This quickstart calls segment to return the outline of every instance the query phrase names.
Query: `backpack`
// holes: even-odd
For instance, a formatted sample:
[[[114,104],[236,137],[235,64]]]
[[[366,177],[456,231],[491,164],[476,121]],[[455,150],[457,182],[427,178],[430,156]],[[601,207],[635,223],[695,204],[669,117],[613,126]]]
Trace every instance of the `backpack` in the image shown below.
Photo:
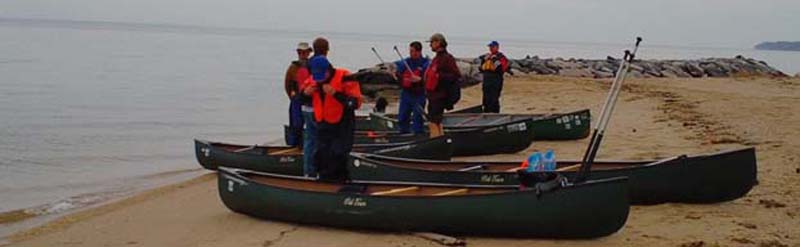
[[[457,102],[461,99],[461,85],[463,80],[463,76],[456,81],[450,84],[448,90],[447,106],[446,108],[450,110],[452,110]]]

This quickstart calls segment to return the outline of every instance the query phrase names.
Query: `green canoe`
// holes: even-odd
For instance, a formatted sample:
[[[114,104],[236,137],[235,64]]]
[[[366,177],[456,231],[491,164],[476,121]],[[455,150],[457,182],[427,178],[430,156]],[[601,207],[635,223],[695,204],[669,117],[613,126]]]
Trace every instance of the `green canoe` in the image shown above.
[[[221,201],[232,211],[264,219],[306,224],[358,229],[407,232],[435,232],[447,234],[546,238],[595,238],[609,235],[617,231],[625,224],[629,211],[626,178],[616,178],[592,181],[576,185],[561,185],[556,181],[547,181],[557,185],[550,190],[481,188],[471,189],[456,187],[438,187],[395,185],[388,184],[380,185],[344,184],[325,183],[299,177],[251,172],[221,167],[218,174],[218,188]]]
[[[669,202],[696,203],[713,203],[733,200],[746,195],[757,182],[757,169],[755,148],[740,149],[708,154],[690,156],[682,155],[658,161],[602,161],[593,163],[590,179],[599,179],[623,176],[628,177],[631,203],[636,204],[651,204]],[[460,184],[466,187],[519,187],[519,176],[515,170],[521,162],[462,162],[414,160],[353,153],[348,164],[349,177],[359,183],[400,183],[433,185],[438,184]],[[575,175],[579,161],[559,161],[557,166],[565,177],[571,177]]]
[[[225,166],[265,172],[271,172],[292,175],[301,175],[303,170],[303,157],[302,150],[294,147],[280,146],[241,145],[195,140],[195,154],[200,165],[206,169],[215,170],[220,166]],[[413,142],[385,144],[355,145],[353,151],[368,152],[389,156],[418,158],[423,157],[430,159],[449,160],[452,152],[452,141],[446,136]]]
[[[484,155],[506,153],[515,153],[527,149],[533,141],[534,129],[534,120],[530,118],[522,118],[515,121],[477,127],[445,129],[445,134],[451,137],[453,144],[452,156],[467,156]],[[357,131],[354,135],[354,142],[357,144],[382,144],[387,145],[393,143],[401,143],[417,141],[428,139],[428,134],[402,134],[395,132],[387,132],[373,131],[365,132]],[[285,134],[289,133],[288,126],[284,126]]]
[[[573,112],[554,114],[507,114],[485,113],[464,113],[444,114],[443,125],[446,130],[463,129],[469,129],[507,123],[521,120],[522,119],[532,119],[533,121],[530,127],[534,134],[532,137],[535,140],[572,140],[585,138],[589,135],[591,117],[589,109],[586,109]],[[384,115],[372,113],[369,118],[373,122],[370,126],[383,126],[377,127],[374,133],[379,134],[388,132],[392,133],[395,131],[384,131],[388,129],[396,130],[397,126],[397,120],[389,115]]]

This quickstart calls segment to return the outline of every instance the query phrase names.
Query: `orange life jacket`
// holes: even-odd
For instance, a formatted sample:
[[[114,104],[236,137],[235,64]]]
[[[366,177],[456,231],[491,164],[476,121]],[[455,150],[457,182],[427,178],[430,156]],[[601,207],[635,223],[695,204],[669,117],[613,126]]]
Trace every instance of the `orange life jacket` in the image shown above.
[[[344,113],[345,106],[330,94],[325,94],[324,101],[322,97],[322,90],[321,86],[318,91],[312,94],[312,104],[314,111],[314,117],[317,122],[327,122],[325,123],[335,124],[340,122]],[[329,82],[336,92],[343,93],[348,96],[357,98],[356,109],[360,107],[361,101],[361,95],[359,83],[356,81],[343,81],[344,76],[348,75],[349,71],[342,69],[336,69],[332,78]]]

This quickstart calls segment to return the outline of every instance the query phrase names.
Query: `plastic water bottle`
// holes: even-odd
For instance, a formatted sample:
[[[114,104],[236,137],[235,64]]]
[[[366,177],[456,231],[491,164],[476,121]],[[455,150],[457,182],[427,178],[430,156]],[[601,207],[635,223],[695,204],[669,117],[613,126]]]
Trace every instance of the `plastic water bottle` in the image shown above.
[[[554,171],[556,168],[556,161],[555,154],[553,150],[547,150],[542,159],[542,163],[544,167],[544,170],[549,171]]]
[[[532,172],[540,171],[543,169],[542,164],[542,156],[539,152],[535,152],[529,156],[528,159],[528,167],[526,171],[527,172],[531,173]]]

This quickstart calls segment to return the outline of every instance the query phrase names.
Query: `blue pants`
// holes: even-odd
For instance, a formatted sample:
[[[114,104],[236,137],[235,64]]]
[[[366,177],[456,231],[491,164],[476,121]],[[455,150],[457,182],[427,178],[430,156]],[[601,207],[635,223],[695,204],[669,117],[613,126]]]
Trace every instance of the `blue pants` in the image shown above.
[[[302,145],[303,131],[303,124],[304,120],[301,111],[302,101],[297,97],[290,99],[289,114],[289,122],[290,132],[287,136],[286,141],[288,146],[298,146]]]
[[[400,133],[409,133],[411,127],[414,133],[424,133],[422,112],[426,103],[426,98],[424,94],[415,94],[407,90],[402,90],[400,97],[400,100],[398,116],[398,122]]]
[[[314,113],[310,112],[302,111],[302,114],[305,125],[305,128],[303,137],[303,150],[304,174],[310,176],[316,176],[317,172],[317,168],[314,163],[315,155],[316,157],[317,143],[316,144],[317,137],[317,133],[316,124],[314,118]]]

